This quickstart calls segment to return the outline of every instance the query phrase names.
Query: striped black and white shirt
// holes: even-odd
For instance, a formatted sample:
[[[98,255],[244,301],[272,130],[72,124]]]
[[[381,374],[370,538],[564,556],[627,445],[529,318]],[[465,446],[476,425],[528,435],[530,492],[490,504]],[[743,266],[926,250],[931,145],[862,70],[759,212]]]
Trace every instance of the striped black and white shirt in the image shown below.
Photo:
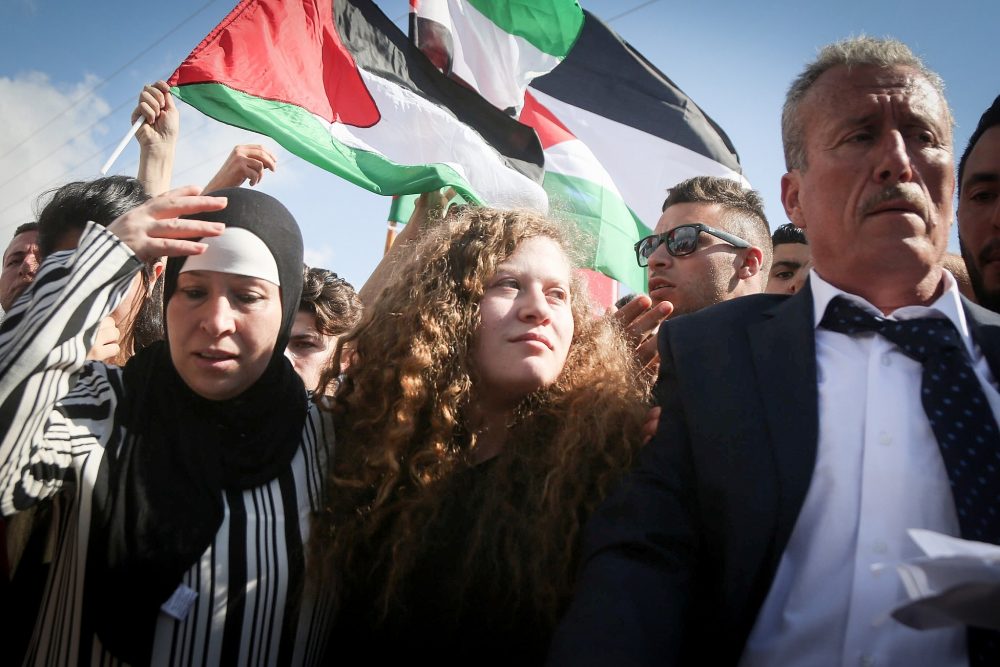
[[[120,663],[102,647],[83,611],[86,563],[92,509],[106,502],[94,485],[108,446],[128,446],[123,427],[113,419],[123,391],[120,368],[84,361],[99,322],[121,300],[141,264],[126,245],[101,226],[88,224],[76,251],[54,254],[42,267],[33,285],[9,312],[0,328],[0,509],[7,516],[47,499],[56,500],[57,547],[26,662],[35,665],[111,665]],[[333,431],[328,415],[310,407],[299,448],[288,469],[268,484],[244,491],[224,494],[225,517],[213,543],[184,576],[183,583],[198,595],[181,621],[161,612],[156,626],[152,665],[310,665],[319,661],[328,629],[329,596],[318,590],[304,570],[311,515],[320,508]]]

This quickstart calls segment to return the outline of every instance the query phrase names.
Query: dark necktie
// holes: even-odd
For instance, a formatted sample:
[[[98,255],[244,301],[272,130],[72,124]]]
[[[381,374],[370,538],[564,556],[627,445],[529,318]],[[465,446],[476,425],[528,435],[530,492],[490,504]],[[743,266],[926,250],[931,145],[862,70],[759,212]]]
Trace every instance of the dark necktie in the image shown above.
[[[949,478],[963,538],[1000,545],[1000,430],[975,372],[963,341],[952,322],[945,318],[921,318],[897,321],[875,316],[843,297],[837,295],[829,304],[820,325],[832,331],[853,335],[863,332],[876,332],[895,344],[904,354],[922,364],[921,400],[939,447]],[[969,628],[969,662],[973,667],[1000,666],[1000,632]]]

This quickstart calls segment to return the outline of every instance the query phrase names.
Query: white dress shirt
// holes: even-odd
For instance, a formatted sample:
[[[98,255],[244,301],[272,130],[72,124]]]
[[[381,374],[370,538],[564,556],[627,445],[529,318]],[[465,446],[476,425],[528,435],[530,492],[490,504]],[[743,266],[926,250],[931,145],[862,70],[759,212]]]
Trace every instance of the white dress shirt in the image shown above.
[[[809,283],[813,294],[817,366],[819,433],[816,462],[807,496],[740,661],[741,667],[836,665],[850,667],[934,665],[967,667],[965,628],[916,631],[896,622],[888,614],[907,598],[894,564],[921,554],[905,531],[919,527],[958,537],[959,526],[946,470],[920,398],[922,364],[904,355],[894,344],[875,332],[850,336],[818,327],[830,300],[840,294],[880,317],[883,313],[862,298],[838,290],[812,271]],[[920,317],[945,317],[952,320],[970,352],[974,367],[994,414],[1000,414],[1000,395],[987,363],[971,336],[954,278],[945,271],[943,295],[928,307],[908,306],[895,310],[887,319],[905,320]]]

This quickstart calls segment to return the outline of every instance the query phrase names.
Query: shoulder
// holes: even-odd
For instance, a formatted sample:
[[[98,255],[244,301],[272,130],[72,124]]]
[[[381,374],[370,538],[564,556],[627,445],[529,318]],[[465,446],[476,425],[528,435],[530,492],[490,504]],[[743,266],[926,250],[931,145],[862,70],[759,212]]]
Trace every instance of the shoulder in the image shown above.
[[[961,299],[963,306],[968,316],[975,321],[978,326],[1000,327],[1000,314],[983,307],[967,299],[963,296]]]
[[[769,316],[776,308],[791,298],[786,295],[756,294],[744,296],[717,304],[693,313],[666,320],[661,328],[670,337],[695,335],[702,336],[727,336],[736,331],[742,331],[744,327]]]

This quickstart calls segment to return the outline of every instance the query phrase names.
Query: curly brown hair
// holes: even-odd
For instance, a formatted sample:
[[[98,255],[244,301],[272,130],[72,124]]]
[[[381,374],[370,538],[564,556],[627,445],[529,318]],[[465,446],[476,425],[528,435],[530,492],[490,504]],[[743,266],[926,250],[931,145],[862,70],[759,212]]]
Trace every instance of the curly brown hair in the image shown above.
[[[367,308],[360,325],[339,343],[353,346],[354,359],[333,404],[337,434],[336,457],[331,473],[331,505],[318,521],[313,546],[326,574],[342,581],[374,580],[380,589],[375,603],[387,615],[427,543],[427,530],[446,503],[454,503],[454,473],[471,468],[476,436],[468,427],[470,408],[475,399],[476,373],[471,352],[480,321],[479,306],[487,281],[525,239],[551,237],[575,261],[579,256],[569,228],[529,212],[466,208],[428,232],[399,271],[397,282]],[[571,591],[582,523],[629,466],[639,446],[649,389],[618,327],[608,318],[596,318],[581,274],[575,274],[571,287],[574,333],[567,360],[557,381],[527,397],[514,413],[502,453],[490,463],[489,474],[477,478],[475,523],[468,535],[463,571],[454,573],[461,592],[474,580],[495,582],[517,608],[533,610],[539,622],[553,626]]]
[[[323,335],[338,336],[352,329],[360,320],[363,306],[360,299],[351,284],[330,270],[303,265],[303,287],[299,310],[310,313],[315,317],[317,330]]]

